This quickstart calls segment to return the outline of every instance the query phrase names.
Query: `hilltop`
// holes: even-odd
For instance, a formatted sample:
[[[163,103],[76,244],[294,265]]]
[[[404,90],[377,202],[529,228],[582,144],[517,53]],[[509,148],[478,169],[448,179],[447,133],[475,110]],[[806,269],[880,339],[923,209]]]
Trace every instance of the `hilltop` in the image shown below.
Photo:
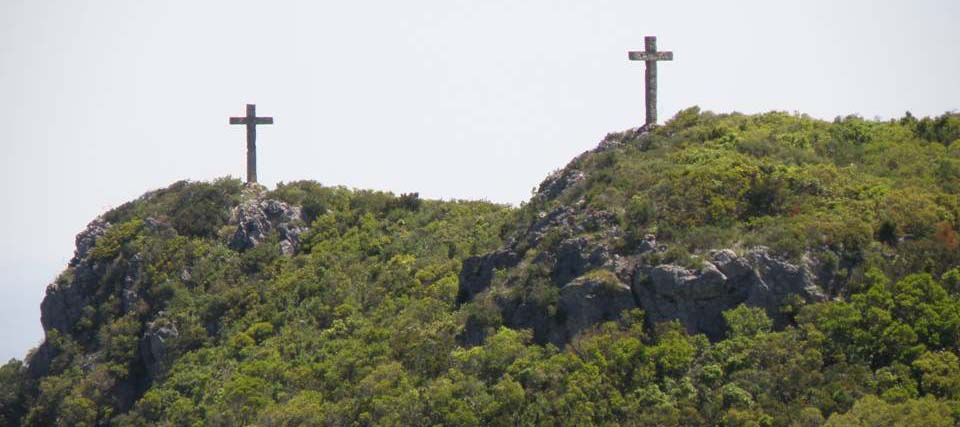
[[[279,184],[275,190],[231,180],[175,183],[103,214],[77,236],[75,257],[48,290],[41,309],[45,340],[22,361],[13,360],[0,368],[0,424],[33,426],[262,425],[714,425],[737,426],[956,425],[960,417],[960,115],[869,122],[853,115],[826,122],[791,113],[714,114],[691,107],[659,127],[614,133],[546,178],[529,201],[518,208],[479,201],[434,201],[419,196],[331,187],[308,181]]]

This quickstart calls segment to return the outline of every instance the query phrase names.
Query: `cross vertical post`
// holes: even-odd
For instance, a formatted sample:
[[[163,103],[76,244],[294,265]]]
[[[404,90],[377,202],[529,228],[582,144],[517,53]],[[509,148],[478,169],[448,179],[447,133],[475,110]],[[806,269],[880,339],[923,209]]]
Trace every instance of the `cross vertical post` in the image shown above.
[[[231,117],[229,121],[231,125],[246,125],[247,147],[247,183],[257,183],[256,156],[256,125],[273,125],[273,117],[257,117],[255,104],[246,104],[246,117]]]
[[[628,56],[630,60],[645,61],[645,78],[646,126],[656,125],[657,121],[657,61],[673,61],[673,52],[658,52],[656,45],[656,36],[645,36],[645,51],[628,51]]]
[[[657,62],[654,60],[647,60],[645,69],[646,91],[645,95],[646,105],[646,124],[657,123]],[[645,52],[649,54],[656,52],[656,37],[645,37]]]

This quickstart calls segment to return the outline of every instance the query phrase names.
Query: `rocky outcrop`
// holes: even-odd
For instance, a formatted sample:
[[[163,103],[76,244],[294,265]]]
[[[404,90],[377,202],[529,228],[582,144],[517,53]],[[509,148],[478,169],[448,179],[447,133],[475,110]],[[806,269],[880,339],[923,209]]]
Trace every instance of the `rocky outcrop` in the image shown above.
[[[574,168],[566,168],[556,171],[548,176],[538,188],[537,197],[544,199],[554,199],[567,189],[583,181],[585,176],[582,172]]]
[[[138,305],[140,301],[140,294],[137,285],[141,279],[144,261],[142,254],[136,253],[131,257],[123,279],[122,286],[120,293],[121,308],[124,313],[130,313],[136,311]]]
[[[74,256],[70,262],[70,266],[75,266],[85,259],[95,244],[98,238],[105,234],[110,224],[100,216],[87,225],[88,226],[75,237],[75,251]]]
[[[69,332],[74,324],[78,322],[82,315],[82,308],[89,303],[87,295],[83,291],[81,287],[68,284],[55,283],[47,287],[45,298],[41,301],[41,323],[45,331],[56,330],[62,333]]]
[[[493,278],[495,271],[515,266],[520,260],[516,253],[508,250],[491,253],[486,255],[470,257],[464,261],[461,270],[459,277],[459,286],[457,299],[457,303],[460,304],[470,301],[478,294],[489,287]]]
[[[495,285],[501,287],[497,292],[510,288],[528,286],[529,275],[522,271],[529,269],[546,271],[545,280],[559,291],[537,296],[506,292],[511,295],[498,294],[493,300],[501,314],[502,324],[512,328],[533,330],[534,341],[562,346],[577,334],[597,323],[618,318],[622,311],[637,307],[629,283],[632,270],[623,267],[630,264],[613,253],[610,242],[623,236],[616,214],[588,206],[585,201],[581,200],[540,211],[525,228],[517,231],[500,251],[468,259],[463,263],[457,300],[459,304],[467,303]],[[533,203],[553,204],[555,199],[574,190],[586,179],[586,175],[573,166],[575,160],[568,167],[551,175],[540,186]],[[467,345],[481,344],[487,332],[481,319],[468,318],[460,341]],[[591,277],[590,272],[604,270],[611,272],[602,282]],[[502,283],[493,283],[496,271],[504,271]],[[626,270],[625,278],[619,278],[619,270]],[[614,144],[614,136],[604,140]]]
[[[583,237],[578,237],[562,241],[553,253],[553,266],[551,274],[551,278],[554,283],[562,286],[581,276],[588,271],[607,265],[610,260],[609,248],[603,245],[592,245],[589,240]]]
[[[255,247],[267,239],[275,231],[278,237],[281,253],[285,255],[293,255],[299,247],[301,234],[307,229],[302,225],[301,207],[292,206],[280,201],[256,197],[244,201],[234,209],[231,221],[237,227],[230,242],[230,247],[238,251],[242,251]]]
[[[163,371],[170,349],[170,345],[171,341],[179,337],[179,332],[175,325],[163,317],[162,311],[156,320],[148,324],[140,342],[140,352],[142,361],[151,380],[155,380]]]
[[[593,208],[580,194],[582,184],[589,179],[583,163],[591,154],[615,149],[629,143],[645,149],[651,139],[645,127],[621,133],[610,134],[593,150],[583,154],[545,179],[528,206],[541,208],[524,228],[518,228],[499,251],[466,260],[461,271],[458,304],[465,305],[487,291],[486,308],[492,301],[500,315],[500,324],[514,328],[531,329],[537,342],[562,346],[577,334],[598,323],[618,318],[623,311],[638,307],[644,310],[649,324],[677,319],[690,333],[703,333],[714,339],[722,337],[726,329],[722,313],[741,304],[763,308],[779,327],[788,323],[780,309],[795,296],[807,302],[823,301],[828,297],[818,284],[830,284],[834,273],[806,257],[797,263],[778,258],[763,248],[751,249],[740,255],[728,249],[710,251],[702,256],[702,266],[697,268],[655,261],[664,258],[666,246],[658,244],[656,236],[649,234],[626,244],[627,238],[615,213]],[[468,345],[480,343],[491,325],[489,312],[468,320],[461,340]]]
[[[723,324],[721,314],[723,310],[734,307],[746,298],[741,289],[727,286],[727,278],[712,264],[706,264],[698,272],[674,265],[662,265],[651,268],[643,268],[634,277],[632,289],[646,314],[649,322],[654,323],[676,319],[685,325],[690,332],[723,333]]]
[[[650,325],[676,319],[691,333],[703,333],[712,339],[723,338],[726,328],[722,313],[743,304],[764,309],[777,326],[783,327],[788,321],[780,309],[787,303],[792,303],[796,297],[805,302],[818,302],[827,300],[827,294],[816,283],[822,272],[817,264],[807,256],[798,264],[772,256],[766,248],[754,248],[741,256],[728,249],[711,251],[698,269],[672,264],[646,265],[637,256],[625,257],[607,254],[603,246],[576,238],[562,242],[550,255],[539,254],[538,258],[545,257],[555,259],[549,274],[560,293],[554,309],[535,298],[515,300],[502,296],[493,298],[501,313],[502,323],[508,327],[533,330],[535,341],[563,346],[579,333],[598,323],[617,319],[623,311],[638,307],[643,309]],[[466,262],[461,276],[460,303],[466,303],[490,287],[493,270],[507,268],[519,260],[505,252],[498,252]],[[482,325],[468,321],[464,344],[481,344],[484,333],[478,330]],[[643,245],[646,250],[656,250],[654,237],[648,235]],[[504,288],[523,285],[510,283],[508,278]]]
[[[56,330],[61,333],[76,333],[74,326],[82,319],[84,306],[93,306],[112,296],[117,298],[120,303],[120,309],[124,314],[136,311],[142,302],[140,289],[145,260],[143,254],[137,253],[117,259],[96,259],[91,256],[91,251],[102,236],[110,229],[111,225],[99,217],[89,224],[76,238],[76,250],[67,270],[53,283],[47,287],[45,297],[41,303],[41,322],[45,331]],[[175,233],[172,227],[149,216],[144,221],[145,230],[150,233]]]
[[[569,162],[566,167],[555,171],[545,178],[538,188],[537,192],[534,196],[535,200],[545,201],[555,199],[571,188],[584,181],[587,176],[577,167],[578,163],[588,156],[622,147],[629,141],[638,141],[641,147],[645,147],[649,138],[649,127],[645,125],[638,128],[634,128],[621,132],[607,134],[601,142],[593,149],[582,153]]]
[[[616,280],[605,280],[588,279],[569,283],[561,289],[558,307],[558,316],[561,320],[562,330],[552,341],[563,343],[567,342],[579,333],[599,323],[618,319],[623,311],[629,310],[637,307],[630,287]]]
[[[502,315],[503,324],[509,327],[533,330],[535,340],[542,343],[550,342],[562,347],[572,337],[592,324],[616,318],[623,309],[636,307],[629,289],[629,279],[613,286],[603,287],[598,282],[582,279],[585,274],[598,269],[610,269],[616,259],[607,241],[621,234],[614,213],[587,208],[583,202],[567,206],[561,206],[538,215],[532,224],[515,237],[501,250],[465,260],[461,271],[457,302],[462,305],[492,287],[496,271],[503,271],[506,282],[498,284],[512,288],[523,277],[510,277],[511,273],[533,265],[542,267],[549,271],[547,278],[551,285],[560,289],[558,301],[544,301],[537,298],[514,299],[498,297],[494,300]],[[469,319],[460,340],[468,346],[481,343],[485,334],[484,326],[475,319]],[[600,237],[594,238],[582,237],[590,232]]]
[[[765,248],[759,248],[748,253],[747,262],[755,267],[754,272],[748,276],[754,285],[746,303],[757,306],[770,307],[781,302],[790,295],[797,295],[809,302],[818,302],[827,300],[827,296],[816,280],[824,277],[818,264],[810,256],[805,256],[796,265],[772,256]],[[770,313],[776,321],[780,313]],[[724,268],[730,265],[721,263],[719,267]]]
[[[786,321],[780,310],[788,297],[795,295],[808,302],[824,301],[827,295],[815,284],[816,265],[807,257],[800,266],[774,257],[764,248],[756,248],[741,256],[728,249],[711,252],[700,269],[692,269],[670,264],[654,266],[642,266],[637,269],[632,285],[633,292],[651,323],[677,319],[692,333],[704,333],[712,339],[722,338],[725,328],[722,313],[741,304],[763,308],[776,324],[783,325]]]
[[[580,203],[575,206],[564,206],[540,214],[534,222],[520,235],[514,238],[501,250],[487,254],[466,259],[461,269],[457,303],[461,304],[470,301],[479,293],[487,289],[491,284],[495,270],[505,270],[517,266],[530,248],[541,246],[550,235],[558,237],[559,247],[541,252],[535,262],[551,264],[551,270],[556,272],[553,281],[558,286],[562,286],[590,269],[607,264],[610,258],[610,249],[604,245],[597,246],[588,239],[573,236],[593,231],[603,230],[608,233],[619,233],[614,215],[608,212],[594,210],[586,208]]]
[[[562,347],[578,334],[600,323],[618,319],[622,312],[638,307],[630,286],[617,279],[611,272],[601,278],[588,274],[568,283],[560,288],[557,300],[553,303],[536,298],[520,299],[505,298],[498,296],[494,300],[501,314],[503,325],[516,329],[527,329],[532,330],[535,342],[550,343]],[[484,325],[474,319],[468,319],[461,341],[466,345],[478,345],[482,343],[488,331],[483,330]]]
[[[95,291],[100,278],[106,270],[106,266],[91,259],[90,252],[95,245],[97,240],[105,234],[110,225],[101,218],[97,218],[88,225],[76,238],[76,247],[74,256],[70,262],[70,268],[57,280],[47,287],[45,297],[41,303],[41,323],[45,331],[56,330],[62,333],[68,333],[81,318],[83,307],[89,304],[91,296]]]

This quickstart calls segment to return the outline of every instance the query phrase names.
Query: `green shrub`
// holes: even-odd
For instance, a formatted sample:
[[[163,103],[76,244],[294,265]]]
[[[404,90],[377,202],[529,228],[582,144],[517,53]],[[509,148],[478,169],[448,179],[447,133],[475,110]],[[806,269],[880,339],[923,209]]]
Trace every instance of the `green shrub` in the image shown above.
[[[752,337],[758,334],[772,331],[773,322],[767,315],[764,309],[757,307],[749,307],[742,304],[733,309],[723,312],[723,317],[727,325],[728,333],[729,337],[733,338],[740,337]]]
[[[96,244],[90,252],[91,259],[98,261],[103,261],[110,260],[118,256],[121,252],[123,246],[131,241],[142,231],[144,223],[139,219],[135,219],[124,223],[109,227],[102,237],[96,240]]]

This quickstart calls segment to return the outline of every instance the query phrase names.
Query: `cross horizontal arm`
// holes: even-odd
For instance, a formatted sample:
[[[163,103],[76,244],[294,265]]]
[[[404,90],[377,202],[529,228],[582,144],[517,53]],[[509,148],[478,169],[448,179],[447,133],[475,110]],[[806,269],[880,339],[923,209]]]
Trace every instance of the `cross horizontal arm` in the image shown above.
[[[630,60],[647,61],[669,61],[673,60],[673,52],[668,51],[666,52],[657,52],[651,53],[643,51],[632,51],[628,53]]]
[[[254,124],[259,125],[268,125],[274,123],[272,117],[256,117],[253,121]],[[245,125],[250,123],[247,117],[231,117],[229,121],[233,125]]]

